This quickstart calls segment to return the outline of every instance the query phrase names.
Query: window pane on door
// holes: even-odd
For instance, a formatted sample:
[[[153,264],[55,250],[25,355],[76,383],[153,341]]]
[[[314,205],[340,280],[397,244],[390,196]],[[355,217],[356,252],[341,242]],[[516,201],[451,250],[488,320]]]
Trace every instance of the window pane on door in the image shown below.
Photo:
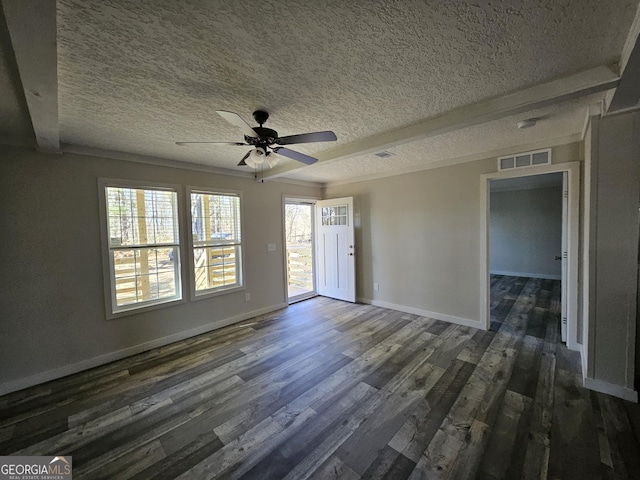
[[[322,208],[322,225],[348,225],[347,218],[347,206],[325,207]]]

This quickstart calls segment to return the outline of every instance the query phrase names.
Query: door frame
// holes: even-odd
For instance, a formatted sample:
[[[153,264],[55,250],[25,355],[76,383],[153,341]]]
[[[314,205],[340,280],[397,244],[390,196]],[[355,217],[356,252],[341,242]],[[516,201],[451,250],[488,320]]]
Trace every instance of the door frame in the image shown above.
[[[317,281],[316,248],[316,239],[315,208],[316,202],[321,198],[295,195],[288,195],[284,194],[282,197],[282,235],[283,255],[284,299],[285,304],[290,304],[305,300],[312,297],[317,296]],[[291,203],[298,203],[309,204],[311,207],[311,220],[312,256],[313,280],[313,291],[309,293],[297,297],[292,301],[290,301],[288,294],[287,254],[286,218],[286,206],[288,202]]]
[[[578,272],[579,250],[579,208],[580,176],[580,162],[570,162],[558,164],[535,166],[481,175],[480,196],[480,230],[481,234],[480,245],[481,249],[480,256],[481,260],[480,269],[480,321],[484,328],[488,330],[490,326],[490,254],[489,250],[490,220],[490,189],[489,185],[491,180],[521,177],[560,172],[567,172],[568,203],[567,218],[567,269],[566,276],[567,280],[566,297],[567,321],[567,347],[572,350],[580,351],[580,343],[578,337]]]

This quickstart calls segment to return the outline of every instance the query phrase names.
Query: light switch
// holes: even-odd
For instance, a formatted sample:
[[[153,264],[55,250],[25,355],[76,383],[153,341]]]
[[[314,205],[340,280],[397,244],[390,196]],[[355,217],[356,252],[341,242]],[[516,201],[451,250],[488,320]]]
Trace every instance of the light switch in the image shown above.
[[[267,246],[267,251],[271,252],[272,251],[276,251],[276,244],[274,243],[268,243]]]

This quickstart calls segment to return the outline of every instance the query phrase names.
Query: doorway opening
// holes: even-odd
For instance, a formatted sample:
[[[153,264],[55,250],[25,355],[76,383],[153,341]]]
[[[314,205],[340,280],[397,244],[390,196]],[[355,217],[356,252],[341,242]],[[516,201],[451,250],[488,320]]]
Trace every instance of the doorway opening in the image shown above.
[[[567,295],[564,291],[563,274],[566,270],[564,254],[566,250],[566,222],[565,171],[544,174],[501,179],[491,179],[489,187],[489,245],[491,330],[498,330],[519,299],[524,298],[535,302],[535,313],[527,323],[527,334],[539,338],[561,335],[566,343],[566,325],[561,329],[562,307]]]
[[[490,251],[491,195],[490,190],[492,181],[500,179],[510,179],[518,177],[528,178],[539,175],[560,172],[563,177],[562,206],[562,248],[559,261],[562,269],[560,319],[562,339],[570,350],[580,350],[581,326],[578,321],[578,268],[579,246],[579,194],[580,162],[575,162],[563,163],[523,168],[522,171],[503,171],[481,176],[480,202],[481,206],[481,266],[480,299],[481,303],[480,320],[485,329],[489,329],[491,318],[491,256]]]
[[[315,277],[314,218],[315,203],[308,200],[286,198],[284,207],[285,229],[286,261],[287,295],[288,303],[292,303],[312,297],[316,295]]]

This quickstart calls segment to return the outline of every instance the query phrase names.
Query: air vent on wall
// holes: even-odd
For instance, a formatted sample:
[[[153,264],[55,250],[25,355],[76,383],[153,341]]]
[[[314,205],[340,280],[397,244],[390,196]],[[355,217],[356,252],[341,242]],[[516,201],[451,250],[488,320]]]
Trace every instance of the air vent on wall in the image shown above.
[[[551,148],[547,149],[521,153],[513,155],[498,157],[498,170],[510,170],[510,169],[527,167],[550,164],[551,162]]]
[[[376,156],[381,158],[385,158],[396,155],[394,153],[387,151],[382,151],[374,154]]]

